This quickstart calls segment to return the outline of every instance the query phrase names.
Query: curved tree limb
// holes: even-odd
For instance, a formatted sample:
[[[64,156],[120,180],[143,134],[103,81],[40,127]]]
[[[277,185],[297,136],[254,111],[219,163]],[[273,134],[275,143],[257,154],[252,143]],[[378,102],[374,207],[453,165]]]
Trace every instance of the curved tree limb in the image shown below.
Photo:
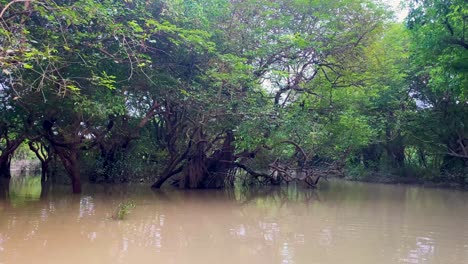
[[[308,156],[306,152],[305,152],[301,146],[295,142],[291,140],[285,140],[280,142],[281,143],[285,143],[290,144],[294,146],[295,146],[296,150],[298,150],[303,155],[304,159],[304,163],[308,161]]]
[[[257,178],[262,177],[271,178],[271,175],[266,173],[257,172],[243,164],[236,162],[234,162],[233,165],[242,169],[251,175]]]
[[[21,2],[26,2],[25,5],[25,6],[29,6],[28,3],[34,0],[14,0],[12,1],[7,4],[6,5],[2,10],[0,13],[0,18],[2,18],[4,14],[10,6],[16,3]]]

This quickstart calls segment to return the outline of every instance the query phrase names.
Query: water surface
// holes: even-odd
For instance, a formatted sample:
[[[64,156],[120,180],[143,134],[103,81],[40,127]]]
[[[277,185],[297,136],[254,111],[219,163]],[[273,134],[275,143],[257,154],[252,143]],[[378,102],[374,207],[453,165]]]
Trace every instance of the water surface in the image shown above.
[[[331,182],[317,190],[304,189],[296,187],[284,188],[269,188],[247,191],[222,191],[218,190],[188,191],[171,190],[153,191],[146,186],[105,186],[95,185],[85,186],[83,196],[70,195],[67,187],[55,186],[41,192],[39,181],[11,181],[8,199],[0,199],[0,264],[43,263],[97,263],[224,263],[266,263],[328,263],[332,264],[351,263],[436,263],[451,264],[468,263],[468,193],[454,190],[426,189],[420,187],[340,182]],[[132,199],[137,207],[122,221],[112,219],[118,204]]]

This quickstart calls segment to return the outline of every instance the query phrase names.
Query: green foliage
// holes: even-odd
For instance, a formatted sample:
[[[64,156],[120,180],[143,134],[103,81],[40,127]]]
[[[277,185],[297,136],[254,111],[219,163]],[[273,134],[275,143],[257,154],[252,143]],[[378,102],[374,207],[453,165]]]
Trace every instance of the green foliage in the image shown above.
[[[14,140],[43,140],[59,153],[65,166],[71,162],[66,158],[75,153],[83,171],[95,173],[95,181],[116,181],[130,178],[149,179],[157,172],[183,171],[194,160],[209,160],[222,151],[227,134],[233,132],[235,153],[266,149],[263,158],[267,161],[278,158],[291,164],[298,161],[298,148],[286,141],[295,142],[312,159],[346,162],[356,171],[365,170],[400,169],[405,166],[417,166],[441,172],[466,168],[467,84],[466,22],[467,11],[463,1],[428,0],[408,2],[410,13],[405,26],[390,21],[391,12],[378,2],[367,0],[326,1],[319,0],[231,1],[226,0],[190,1],[143,0],[121,1],[45,1],[31,1],[29,6],[17,3],[6,8],[0,23],[0,65],[1,149],[3,154]],[[3,7],[10,1],[0,1]]]
[[[16,150],[14,154],[14,158],[17,160],[32,160],[36,159],[35,153],[30,150],[28,145],[27,142],[23,142]]]
[[[411,46],[412,58],[418,70],[414,79],[414,90],[424,108],[411,116],[409,132],[418,145],[435,154],[443,157],[442,171],[459,170],[466,166],[466,152],[468,144],[465,127],[468,123],[468,107],[467,100],[468,70],[464,65],[468,58],[468,42],[466,38],[468,9],[464,1],[454,1],[430,0],[418,2],[414,1],[410,2],[410,14],[407,20],[407,24],[413,41]]]
[[[123,220],[132,212],[130,211],[136,207],[134,201],[130,200],[128,201],[122,202],[118,205],[116,210],[112,217],[113,219],[118,220]]]

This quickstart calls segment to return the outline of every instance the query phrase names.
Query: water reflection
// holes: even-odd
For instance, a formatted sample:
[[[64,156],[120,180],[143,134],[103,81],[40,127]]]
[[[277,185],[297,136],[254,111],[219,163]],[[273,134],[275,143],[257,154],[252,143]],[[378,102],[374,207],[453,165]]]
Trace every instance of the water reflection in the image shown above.
[[[4,238],[3,235],[0,234],[0,251],[4,251],[4,249],[2,245],[6,240],[5,236]]]
[[[93,197],[89,196],[85,196],[81,197],[80,201],[79,218],[83,218],[85,216],[89,216],[94,214],[95,206],[93,201]]]
[[[431,238],[425,237],[417,237],[416,239],[415,248],[410,250],[407,257],[401,260],[404,262],[417,264],[422,263],[427,263],[430,259],[431,261],[435,249],[434,242]]]
[[[42,199],[32,199],[33,191],[14,191],[30,197],[21,202],[0,201],[0,260],[4,263],[27,263],[33,261],[43,263],[152,263],[156,260],[164,263],[303,263],[464,263],[468,258],[468,207],[465,202],[468,197],[468,193],[403,186],[393,186],[332,182],[329,187],[318,190],[306,190],[298,188],[273,188],[243,191],[151,191],[145,186],[85,186],[85,195],[73,196],[54,188]],[[119,203],[129,199],[134,200],[137,206],[125,221],[116,221],[109,218]]]
[[[34,175],[23,175],[21,176],[13,177],[8,180],[3,179],[3,183],[0,184],[1,189],[3,185],[3,192],[5,193],[0,192],[1,196],[9,200],[12,206],[22,206],[31,201],[38,201],[41,196],[42,188],[40,176]]]

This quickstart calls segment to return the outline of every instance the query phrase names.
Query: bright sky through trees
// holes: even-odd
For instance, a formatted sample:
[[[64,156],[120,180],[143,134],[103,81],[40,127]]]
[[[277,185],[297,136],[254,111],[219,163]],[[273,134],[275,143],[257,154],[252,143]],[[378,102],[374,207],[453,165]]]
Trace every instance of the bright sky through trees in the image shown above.
[[[406,8],[402,8],[400,3],[402,2],[399,0],[384,0],[383,2],[391,6],[395,13],[395,17],[396,17],[398,21],[402,21],[406,16],[408,12]]]

